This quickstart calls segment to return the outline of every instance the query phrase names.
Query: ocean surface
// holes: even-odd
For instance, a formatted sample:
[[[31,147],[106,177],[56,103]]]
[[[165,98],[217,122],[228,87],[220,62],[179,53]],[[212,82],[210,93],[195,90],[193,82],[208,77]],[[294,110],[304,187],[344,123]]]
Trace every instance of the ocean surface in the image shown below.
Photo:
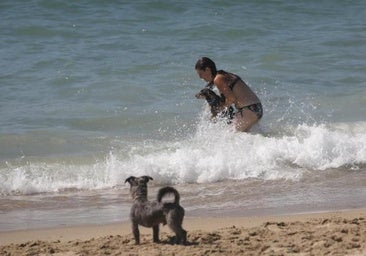
[[[2,0],[0,4],[0,118],[0,231],[73,225],[110,223],[128,220],[129,210],[132,202],[125,179],[130,176],[149,175],[155,179],[150,182],[149,196],[152,200],[163,185],[174,185],[181,194],[181,203],[186,210],[186,216],[243,216],[366,208],[366,2],[362,0],[258,1],[211,0],[207,1],[92,1]],[[216,62],[218,68],[233,72],[242,77],[261,98],[264,108],[264,117],[250,133],[237,133],[223,120],[214,123],[210,122],[207,104],[193,96],[205,85],[193,69],[197,59],[207,55]]]

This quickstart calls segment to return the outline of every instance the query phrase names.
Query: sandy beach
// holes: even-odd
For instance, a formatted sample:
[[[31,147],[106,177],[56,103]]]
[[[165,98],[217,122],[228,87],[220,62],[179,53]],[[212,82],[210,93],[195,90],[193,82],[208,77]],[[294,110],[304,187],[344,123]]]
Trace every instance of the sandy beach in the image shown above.
[[[366,255],[366,209],[345,211],[292,215],[249,217],[233,217],[211,218],[198,217],[185,219],[184,226],[188,233],[188,244],[184,246],[180,245],[172,245],[170,242],[173,235],[167,227],[161,228],[161,244],[154,244],[152,240],[151,229],[140,228],[142,241],[140,245],[135,245],[128,222],[96,226],[76,226],[47,229],[0,232],[0,255]]]
[[[2,0],[0,4],[1,23],[0,122],[0,256],[45,255],[272,255],[366,255],[366,74],[365,1],[56,1],[36,0],[22,1]],[[185,210],[184,229],[188,231],[187,245],[173,245],[174,233],[166,226],[161,226],[160,243],[152,243],[152,229],[140,227],[141,244],[136,246],[128,217],[133,200],[128,182],[128,176],[152,176],[148,184],[148,200],[156,200],[158,192],[163,186],[174,186],[179,192],[181,205]],[[227,95],[225,102],[242,107],[261,101],[263,116],[248,132],[235,132],[235,121],[224,118],[213,118],[207,100],[195,97],[208,83],[216,96]],[[196,62],[204,56],[215,62],[216,69],[204,74],[196,71]],[[231,75],[220,81],[219,70],[231,73],[243,81],[230,86]],[[248,112],[236,109],[238,117]],[[259,98],[250,97],[250,90]]]

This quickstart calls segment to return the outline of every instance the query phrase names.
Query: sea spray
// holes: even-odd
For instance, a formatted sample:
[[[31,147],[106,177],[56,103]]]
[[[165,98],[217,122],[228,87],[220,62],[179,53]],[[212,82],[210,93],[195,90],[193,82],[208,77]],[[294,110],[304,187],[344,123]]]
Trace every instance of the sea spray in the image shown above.
[[[327,169],[348,168],[354,170],[366,164],[366,123],[360,123],[354,128],[346,124],[320,125],[316,126],[300,125],[294,128],[294,132],[283,136],[266,136],[261,134],[239,133],[233,131],[223,122],[211,123],[206,119],[202,119],[198,126],[196,133],[184,140],[168,141],[145,140],[132,144],[124,144],[127,148],[112,150],[101,160],[90,158],[89,164],[76,164],[71,161],[58,162],[46,161],[42,159],[33,159],[14,164],[8,163],[1,171],[1,182],[0,188],[1,194],[26,194],[61,191],[68,189],[101,189],[121,185],[126,177],[130,175],[149,175],[154,177],[156,182],[164,184],[209,183],[225,180],[244,180],[250,178],[269,180],[287,179],[294,180],[300,179],[304,171],[322,171]]]

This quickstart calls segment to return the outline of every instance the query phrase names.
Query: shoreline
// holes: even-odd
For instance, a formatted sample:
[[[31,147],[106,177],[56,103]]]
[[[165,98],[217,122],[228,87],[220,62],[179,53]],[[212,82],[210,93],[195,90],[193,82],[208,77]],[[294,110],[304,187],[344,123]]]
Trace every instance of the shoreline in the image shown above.
[[[169,239],[174,234],[165,226],[161,227],[160,236],[162,241],[167,241],[160,244],[152,244],[152,229],[140,227],[142,245],[135,247],[129,222],[125,222],[97,225],[87,225],[51,228],[9,231],[0,232],[0,255],[6,251],[10,256],[30,250],[40,253],[48,248],[59,255],[74,255],[88,244],[92,250],[99,250],[106,244],[116,244],[108,247],[112,253],[117,255],[122,250],[139,255],[142,249],[148,250],[168,250],[169,254],[184,255],[183,251],[192,249],[192,255],[201,255],[210,246],[219,247],[228,255],[240,253],[239,251],[227,251],[234,250],[230,244],[234,237],[244,245],[253,246],[263,239],[269,243],[264,251],[268,251],[272,247],[276,248],[283,253],[283,247],[288,239],[294,239],[291,243],[296,247],[294,251],[304,252],[309,245],[304,243],[304,237],[309,237],[313,247],[317,244],[323,244],[319,248],[333,252],[341,252],[338,250],[346,250],[353,253],[366,252],[366,209],[353,209],[349,210],[271,216],[221,217],[186,217],[183,224],[188,233],[188,240],[191,246],[180,246],[167,244]],[[246,241],[252,236],[257,236],[257,242]],[[283,240],[279,232],[285,232]],[[273,232],[272,236],[266,237],[269,232]],[[296,234],[300,234],[300,238],[295,239]],[[277,255],[275,250],[272,255]],[[324,234],[321,232],[329,232]],[[240,234],[244,234],[241,238]]]

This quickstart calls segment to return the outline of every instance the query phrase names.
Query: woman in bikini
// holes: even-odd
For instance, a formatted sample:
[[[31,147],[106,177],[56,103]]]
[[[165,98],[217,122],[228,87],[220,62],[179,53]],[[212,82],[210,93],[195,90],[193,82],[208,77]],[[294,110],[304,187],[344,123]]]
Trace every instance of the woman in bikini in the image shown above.
[[[220,93],[224,96],[225,100],[223,107],[228,107],[234,104],[237,110],[234,116],[233,122],[236,130],[239,131],[245,132],[249,131],[252,126],[260,120],[263,114],[262,104],[257,96],[239,76],[222,70],[217,71],[215,63],[210,59],[206,57],[202,57],[197,62],[195,66],[196,71],[199,77],[207,82],[209,87],[216,85]]]

